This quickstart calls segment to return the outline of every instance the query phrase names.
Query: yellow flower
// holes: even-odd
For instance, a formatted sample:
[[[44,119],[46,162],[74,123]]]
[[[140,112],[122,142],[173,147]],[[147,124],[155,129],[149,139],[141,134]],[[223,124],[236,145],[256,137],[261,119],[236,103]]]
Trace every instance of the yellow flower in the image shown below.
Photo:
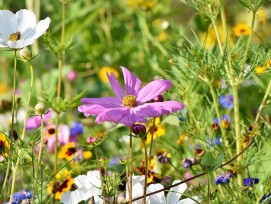
[[[98,76],[102,83],[103,82],[108,82],[107,74],[106,73],[110,74],[110,72],[113,72],[116,78],[120,77],[119,76],[119,72],[115,69],[111,67],[102,67],[99,71]]]
[[[183,143],[183,141],[188,139],[188,134],[186,133],[182,133],[184,134],[181,134],[179,138],[177,140],[177,144],[179,144],[179,145]]]
[[[60,200],[63,193],[64,193],[71,190],[73,183],[74,185],[74,180],[71,176],[67,176],[62,182],[57,182],[59,181],[50,184],[47,188],[48,193],[51,195],[55,195],[55,199]]]
[[[262,9],[257,12],[258,22],[261,24],[265,24],[266,22],[267,15],[266,14],[266,10]]]
[[[165,135],[165,130],[166,130],[164,126],[159,124],[160,123],[160,119],[158,118],[155,119],[155,124],[151,123],[147,128],[147,133],[148,131],[147,137],[145,141],[148,145],[151,141],[151,138],[153,134],[153,140],[164,135]]]
[[[90,151],[84,151],[83,154],[84,159],[87,160],[91,158],[92,156],[92,152]]]
[[[157,0],[128,0],[128,5],[133,9],[137,8],[150,9],[154,7],[157,3]]]
[[[266,71],[267,67],[265,66],[258,66],[257,68],[256,66],[255,73],[260,75],[261,74],[262,74]]]
[[[0,83],[0,95],[2,95],[8,92],[9,90],[7,85],[2,83]]]
[[[58,154],[58,158],[63,159],[65,159],[69,161],[73,159],[76,152],[77,151],[75,147],[75,143],[74,142],[70,142],[66,144],[67,145],[62,146]]]
[[[271,59],[268,59],[265,64],[268,68],[271,68]]]
[[[7,154],[10,147],[9,142],[10,144],[9,139],[5,134],[4,136],[4,134],[0,132],[0,155],[4,157],[6,157],[9,155]]]
[[[251,31],[250,27],[246,24],[244,23],[239,23],[241,24],[237,24],[234,28],[234,32],[235,36],[239,36],[238,37],[242,35],[244,36],[249,35]]]
[[[160,42],[165,42],[167,40],[168,36],[167,32],[163,31],[165,32],[160,33],[158,39]]]

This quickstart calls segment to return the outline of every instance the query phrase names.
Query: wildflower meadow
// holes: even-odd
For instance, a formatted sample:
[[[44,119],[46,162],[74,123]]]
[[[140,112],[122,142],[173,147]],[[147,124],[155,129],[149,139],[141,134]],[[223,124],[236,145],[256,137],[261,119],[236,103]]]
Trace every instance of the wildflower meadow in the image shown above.
[[[68,0],[0,0],[0,204],[144,204],[244,204],[271,203],[271,7],[271,0]]]

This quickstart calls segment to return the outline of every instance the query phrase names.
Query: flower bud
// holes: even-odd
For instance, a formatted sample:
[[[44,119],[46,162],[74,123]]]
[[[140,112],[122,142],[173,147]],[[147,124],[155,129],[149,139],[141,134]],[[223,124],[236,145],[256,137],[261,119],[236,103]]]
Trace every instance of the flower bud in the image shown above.
[[[45,106],[42,104],[38,103],[35,107],[35,114],[40,116],[41,115],[45,113]]]
[[[99,138],[92,137],[88,137],[87,139],[87,143],[90,144],[91,144],[97,141],[98,139]]]
[[[67,79],[72,82],[72,81],[76,80],[77,76],[77,73],[73,70],[71,71],[69,71],[67,75]]]
[[[135,135],[144,134],[146,133],[146,127],[144,125],[138,124],[133,124],[131,128],[132,131]]]
[[[152,102],[163,102],[164,101],[164,97],[161,95],[159,95],[157,96],[150,101]]]
[[[26,47],[22,48],[24,49],[21,49],[19,53],[22,58],[27,61],[28,59],[29,61],[32,57],[30,50]]]

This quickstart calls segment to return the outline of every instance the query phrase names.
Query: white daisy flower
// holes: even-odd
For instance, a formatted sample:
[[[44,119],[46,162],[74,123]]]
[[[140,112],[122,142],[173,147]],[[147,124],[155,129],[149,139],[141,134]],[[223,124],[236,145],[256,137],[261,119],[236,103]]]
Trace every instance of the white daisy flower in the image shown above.
[[[32,44],[37,39],[46,32],[49,26],[50,22],[50,18],[48,16],[46,19],[42,20],[37,23],[36,18],[34,12],[29,10],[23,9],[16,12],[15,14],[8,10],[0,10],[0,47],[7,47],[13,49],[20,49]]]
[[[198,197],[196,196],[191,199],[189,198],[184,199],[180,200],[181,197],[184,192],[187,188],[187,185],[188,184],[184,183],[175,187],[172,187],[166,197],[164,192],[157,193],[146,198],[146,203],[149,204],[196,204],[200,201]],[[138,197],[143,196],[144,180],[144,176],[134,176],[133,174],[132,179],[133,182],[132,187],[132,198],[134,199]],[[164,186],[158,183],[159,184],[152,184],[147,187],[147,194],[150,193],[160,190],[164,188]],[[134,201],[133,204],[140,204],[142,203],[142,199],[136,201]],[[127,184],[126,186],[126,199],[129,200],[128,190],[127,189]],[[182,181],[179,180],[174,180],[173,185]]]
[[[61,197],[61,202],[65,204],[77,204],[81,202],[81,201],[85,201],[92,197],[94,197],[94,203],[97,204],[102,204],[103,202],[102,198],[101,197],[102,192],[101,191],[101,183],[99,171],[95,170],[93,171],[89,171],[88,170],[87,175],[81,175],[77,176],[74,180],[74,182],[78,188],[74,191],[65,192]]]

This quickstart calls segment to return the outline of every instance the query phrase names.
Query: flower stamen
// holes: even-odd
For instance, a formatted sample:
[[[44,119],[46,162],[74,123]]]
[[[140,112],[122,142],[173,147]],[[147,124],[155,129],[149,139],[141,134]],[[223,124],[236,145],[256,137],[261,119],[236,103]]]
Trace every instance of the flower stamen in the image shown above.
[[[9,37],[9,41],[17,41],[21,39],[21,33],[19,32],[14,32],[16,33],[12,33]]]
[[[129,108],[133,108],[136,107],[137,103],[136,98],[134,95],[126,95],[128,96],[124,96],[122,100],[122,104],[127,107]]]

